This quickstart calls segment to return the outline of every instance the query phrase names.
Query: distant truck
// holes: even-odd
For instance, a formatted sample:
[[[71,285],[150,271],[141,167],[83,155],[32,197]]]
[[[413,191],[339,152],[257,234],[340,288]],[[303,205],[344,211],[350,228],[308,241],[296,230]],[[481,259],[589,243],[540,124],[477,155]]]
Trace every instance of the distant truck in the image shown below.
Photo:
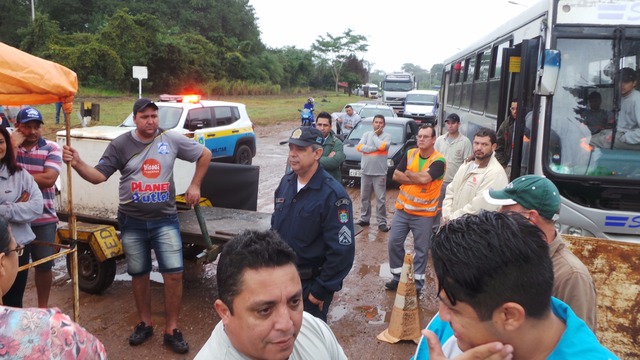
[[[436,90],[412,90],[407,93],[404,103],[404,111],[402,116],[416,120],[416,122],[424,124],[428,123],[435,126],[437,123],[437,110],[439,106],[438,100],[439,94]]]
[[[417,84],[413,74],[404,72],[394,72],[385,75],[381,84],[382,96],[382,100],[384,104],[393,107],[396,112],[401,116],[404,111],[404,101],[408,92],[417,88]]]

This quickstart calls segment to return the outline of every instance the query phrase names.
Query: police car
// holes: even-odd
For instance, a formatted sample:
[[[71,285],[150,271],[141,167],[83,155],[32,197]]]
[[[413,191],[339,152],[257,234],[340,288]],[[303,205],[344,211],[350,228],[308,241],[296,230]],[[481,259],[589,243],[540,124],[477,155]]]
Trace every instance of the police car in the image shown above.
[[[166,130],[172,129],[178,131],[211,149],[213,161],[222,161],[248,165],[252,164],[252,159],[256,154],[256,139],[253,129],[253,124],[248,116],[245,104],[230,102],[206,100],[201,100],[199,95],[166,95],[160,95],[160,101],[154,103],[158,106],[159,122],[159,128]],[[131,113],[120,126],[125,127],[135,127],[133,120],[133,113]]]

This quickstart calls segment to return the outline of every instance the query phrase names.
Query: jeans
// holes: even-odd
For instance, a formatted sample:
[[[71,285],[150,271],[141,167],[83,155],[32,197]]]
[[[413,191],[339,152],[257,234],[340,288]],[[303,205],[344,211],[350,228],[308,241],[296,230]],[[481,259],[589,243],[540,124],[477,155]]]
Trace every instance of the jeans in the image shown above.
[[[156,220],[145,220],[131,217],[119,212],[118,221],[120,227],[122,244],[126,256],[129,275],[134,276],[142,275],[150,272],[152,268],[151,261],[151,249],[153,249],[158,262],[160,273],[178,273],[183,271],[182,245],[177,214]]]
[[[376,202],[376,216],[378,225],[387,225],[386,202],[386,175],[377,176],[373,176],[362,174],[361,181],[361,210],[360,219],[368,223],[371,216],[371,194],[375,192]]]

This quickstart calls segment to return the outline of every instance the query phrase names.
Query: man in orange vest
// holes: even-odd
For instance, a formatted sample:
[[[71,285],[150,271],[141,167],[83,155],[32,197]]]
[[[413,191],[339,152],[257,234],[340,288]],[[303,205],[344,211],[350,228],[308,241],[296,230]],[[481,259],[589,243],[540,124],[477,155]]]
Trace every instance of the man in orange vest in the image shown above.
[[[422,125],[419,130],[417,138],[417,148],[409,149],[394,172],[393,180],[401,184],[397,200],[395,205],[397,210],[393,216],[388,245],[390,270],[394,278],[384,285],[389,290],[396,290],[399,282],[405,253],[404,243],[409,232],[412,231],[414,242],[414,273],[418,295],[425,284],[425,274],[433,224],[437,212],[440,193],[446,167],[446,162],[444,156],[433,148],[437,137],[435,129],[430,125]]]

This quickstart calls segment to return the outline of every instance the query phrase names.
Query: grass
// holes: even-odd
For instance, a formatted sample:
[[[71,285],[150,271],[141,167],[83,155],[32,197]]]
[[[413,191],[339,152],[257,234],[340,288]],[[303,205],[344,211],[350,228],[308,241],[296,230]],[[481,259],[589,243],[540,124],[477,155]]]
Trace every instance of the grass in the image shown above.
[[[301,109],[309,96],[314,97],[316,106],[316,114],[322,111],[326,111],[330,113],[340,111],[346,103],[361,101],[365,99],[358,96],[349,96],[345,94],[336,94],[332,91],[313,91],[309,94],[289,94],[250,96],[228,96],[210,97],[209,100],[219,100],[245,103],[249,116],[253,123],[259,126],[266,126],[286,121],[299,119],[298,109]],[[71,128],[80,127],[79,112],[82,104],[99,104],[99,121],[92,121],[90,126],[102,125],[117,126],[131,113],[133,104],[138,95],[118,96],[110,94],[106,96],[102,93],[95,93],[88,91],[83,91],[83,95],[77,95],[74,102],[73,111],[70,117]],[[43,136],[54,141],[56,132],[64,128],[63,118],[60,125],[55,125],[55,104],[50,104],[34,106],[42,113],[45,122]],[[152,99],[158,99],[158,95],[150,95],[144,94]]]

